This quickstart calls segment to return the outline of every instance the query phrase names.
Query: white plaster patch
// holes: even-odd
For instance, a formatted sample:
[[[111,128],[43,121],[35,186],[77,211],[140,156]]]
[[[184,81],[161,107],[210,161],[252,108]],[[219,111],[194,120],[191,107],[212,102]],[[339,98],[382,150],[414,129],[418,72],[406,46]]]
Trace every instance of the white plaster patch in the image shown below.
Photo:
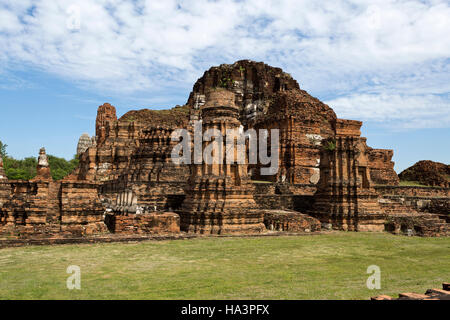
[[[310,183],[315,184],[317,184],[319,182],[320,176],[320,169],[316,168],[313,169],[314,173],[311,176],[309,180],[310,180]]]
[[[306,136],[311,142],[312,143],[315,145],[320,145],[322,140],[323,140],[323,137],[321,135],[315,134],[306,134]]]

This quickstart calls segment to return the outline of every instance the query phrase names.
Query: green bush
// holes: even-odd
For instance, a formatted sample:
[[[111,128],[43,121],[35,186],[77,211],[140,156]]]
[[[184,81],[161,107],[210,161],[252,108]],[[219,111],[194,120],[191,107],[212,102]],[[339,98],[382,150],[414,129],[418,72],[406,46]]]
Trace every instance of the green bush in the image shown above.
[[[11,157],[7,156],[4,159],[4,168],[8,179],[13,180],[29,180],[35,177],[36,173],[37,159],[35,158],[29,157],[22,160],[17,160]]]
[[[325,150],[330,151],[330,152],[335,150],[336,148],[336,141],[333,139],[328,139],[330,140],[325,140],[323,146]]]

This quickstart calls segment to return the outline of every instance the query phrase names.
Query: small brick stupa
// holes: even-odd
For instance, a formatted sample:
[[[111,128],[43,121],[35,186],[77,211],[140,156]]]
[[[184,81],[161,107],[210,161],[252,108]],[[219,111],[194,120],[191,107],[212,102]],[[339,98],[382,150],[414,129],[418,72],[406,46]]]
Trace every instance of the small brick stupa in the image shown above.
[[[0,180],[7,180],[6,174],[4,169],[4,165],[2,156],[0,153]]]
[[[253,186],[247,174],[247,160],[242,164],[235,163],[231,164],[226,161],[226,152],[220,152],[218,158],[210,164],[205,163],[205,157],[202,157],[201,164],[191,164],[191,174],[186,192],[186,197],[182,205],[180,226],[183,231],[206,234],[251,233],[262,232],[265,228],[263,222],[263,212],[258,207],[253,197]],[[211,141],[203,141],[202,149],[204,155],[211,148],[211,144],[220,147],[214,150],[225,150],[226,136],[227,130],[239,130],[241,124],[239,120],[239,109],[234,102],[234,93],[221,89],[211,90],[207,95],[206,104],[201,109],[203,124],[202,128],[203,134],[210,129],[215,129],[222,133],[223,140],[215,139]],[[232,146],[231,154],[237,155],[237,143]],[[210,152],[215,157],[214,151]]]
[[[52,180],[52,178],[50,170],[50,166],[48,161],[48,157],[47,157],[45,148],[41,148],[39,153],[37,169],[37,174],[34,180]]]

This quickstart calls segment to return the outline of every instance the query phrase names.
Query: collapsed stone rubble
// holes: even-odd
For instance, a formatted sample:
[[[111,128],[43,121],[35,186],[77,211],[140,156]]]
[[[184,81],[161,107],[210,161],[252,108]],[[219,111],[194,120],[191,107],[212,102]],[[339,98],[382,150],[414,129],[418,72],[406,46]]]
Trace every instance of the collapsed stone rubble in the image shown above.
[[[371,300],[450,300],[450,283],[444,282],[442,285],[442,289],[432,288],[434,289],[428,289],[424,294],[420,294],[411,292],[404,293],[400,293],[398,298],[394,298],[390,296],[385,295],[381,295],[377,296],[371,298]]]

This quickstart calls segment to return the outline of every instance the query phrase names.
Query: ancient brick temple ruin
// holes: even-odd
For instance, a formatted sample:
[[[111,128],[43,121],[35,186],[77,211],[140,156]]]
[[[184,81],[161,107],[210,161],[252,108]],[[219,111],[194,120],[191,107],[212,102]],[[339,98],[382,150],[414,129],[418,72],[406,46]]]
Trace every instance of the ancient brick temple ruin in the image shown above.
[[[353,231],[385,231],[410,235],[437,236],[448,235],[450,189],[446,186],[424,187],[401,186],[392,161],[393,150],[371,149],[360,132],[361,121],[339,119],[330,107],[310,95],[287,73],[262,63],[244,60],[211,68],[196,82],[186,104],[167,110],[133,110],[118,118],[115,107],[107,103],[99,106],[94,137],[83,133],[76,149],[81,163],[74,172],[60,181],[53,181],[44,148],[40,151],[36,178],[29,181],[8,181],[0,157],[0,238],[84,237],[97,235],[221,234],[244,234],[282,232],[312,232],[331,229]],[[173,133],[179,129],[186,129],[194,136],[194,126],[200,122],[203,130],[216,129],[226,137],[227,129],[248,130],[279,129],[278,170],[270,175],[262,175],[260,170],[267,165],[260,163],[248,163],[248,154],[242,163],[174,162],[171,153],[180,140],[172,139]],[[225,142],[212,139],[201,142],[202,150]],[[248,150],[250,141],[234,146]]]

